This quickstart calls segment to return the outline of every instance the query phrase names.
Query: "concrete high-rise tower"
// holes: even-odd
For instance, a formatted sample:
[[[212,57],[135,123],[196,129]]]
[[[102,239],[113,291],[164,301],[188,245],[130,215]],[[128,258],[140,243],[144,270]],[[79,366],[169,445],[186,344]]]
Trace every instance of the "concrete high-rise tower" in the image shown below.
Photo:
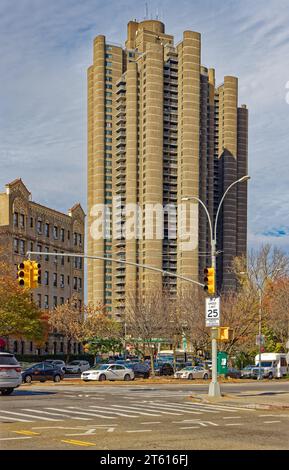
[[[185,31],[181,42],[175,47],[173,36],[165,34],[165,24],[156,20],[147,20],[140,22],[132,21],[128,23],[127,40],[124,47],[109,43],[104,36],[97,36],[94,41],[94,54],[93,63],[88,72],[88,254],[125,259],[129,261],[149,265],[198,280],[203,278],[203,268],[210,263],[210,243],[207,220],[201,208],[195,203],[193,212],[194,222],[190,227],[191,246],[186,248],[179,234],[184,232],[189,222],[186,207],[193,203],[183,203],[184,216],[180,217],[180,205],[185,196],[196,196],[202,199],[214,220],[221,195],[231,183],[247,173],[248,135],[248,112],[246,106],[238,107],[238,80],[234,77],[225,77],[223,85],[216,87],[214,70],[201,66],[201,36],[198,32]],[[176,293],[178,285],[176,278],[132,266],[118,265],[108,261],[90,261],[88,267],[88,302],[103,302],[109,311],[123,310],[127,297],[144,291],[154,284],[169,287],[172,296]],[[218,289],[234,288],[235,282],[230,271],[230,265],[234,256],[247,253],[247,184],[243,183],[230,192],[224,204],[219,224],[217,249],[221,251],[218,261]],[[163,215],[163,237],[157,236],[157,222],[159,215],[148,210],[151,205],[176,208],[177,236],[171,236],[170,215],[166,210]],[[133,205],[137,205],[140,211],[136,220],[139,235],[130,237],[123,233]],[[94,231],[102,204],[106,207],[104,212],[105,226],[102,236]],[[154,236],[148,236],[147,227],[153,231]]]

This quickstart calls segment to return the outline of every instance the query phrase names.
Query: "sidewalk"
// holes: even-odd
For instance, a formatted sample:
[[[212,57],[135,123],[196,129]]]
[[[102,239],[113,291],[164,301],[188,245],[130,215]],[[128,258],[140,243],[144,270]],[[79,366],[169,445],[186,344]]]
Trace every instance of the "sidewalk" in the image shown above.
[[[210,404],[223,404],[242,407],[245,408],[269,410],[285,410],[289,411],[289,386],[288,388],[288,392],[284,391],[264,392],[251,391],[241,392],[237,394],[224,394],[219,398],[209,397],[208,395],[198,394],[192,393],[191,397],[193,401],[205,403]]]

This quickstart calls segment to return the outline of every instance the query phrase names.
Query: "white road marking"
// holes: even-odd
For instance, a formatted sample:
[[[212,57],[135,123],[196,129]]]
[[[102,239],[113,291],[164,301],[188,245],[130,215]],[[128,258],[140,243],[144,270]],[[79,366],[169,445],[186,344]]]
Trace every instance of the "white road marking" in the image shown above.
[[[18,412],[4,411],[4,410],[0,412],[3,413],[7,413],[18,416],[23,416],[35,419],[40,419],[48,421],[60,421],[59,419],[49,418],[42,417],[38,416],[31,416],[33,415]]]
[[[188,427],[180,427],[179,429],[185,430],[188,429],[200,429],[200,427],[198,426],[192,426]]]
[[[168,407],[164,407],[163,406],[164,410],[161,410],[159,405],[157,411],[152,405],[138,404],[136,405],[138,406],[129,406],[129,408],[133,408],[137,410],[142,409],[140,410],[151,411],[157,413],[173,415],[177,416],[181,415],[180,413],[176,413],[171,411],[168,411],[166,408]],[[181,411],[179,409],[175,411]],[[156,415],[154,416],[160,416],[158,415],[160,414]],[[118,406],[116,405],[111,405],[114,406]],[[172,409],[170,406],[169,409]]]
[[[141,422],[143,423],[139,423],[144,425],[155,424],[161,424],[161,422]]]
[[[227,423],[229,424],[225,424],[225,426],[241,426],[244,424],[242,423]]]
[[[156,413],[151,413],[143,411],[138,411],[138,409],[134,409],[133,412],[142,415],[148,416],[159,417],[160,415]],[[128,407],[117,405],[112,405],[112,407],[119,409],[121,411],[129,412]],[[137,408],[135,407],[129,407],[132,408]]]
[[[233,416],[229,417],[223,417],[223,419],[242,419],[240,418],[242,417],[238,416],[231,417]]]
[[[278,420],[274,420],[276,421],[264,421],[265,424],[268,424],[279,423],[282,421]]]
[[[49,412],[41,410],[25,409],[22,410],[26,411],[30,411],[36,413],[49,415],[56,416],[60,416],[64,418],[69,418],[69,415],[65,415],[65,413]],[[85,418],[81,418],[79,419],[88,420]]]
[[[180,415],[180,412],[184,413],[195,414],[202,414],[202,412],[194,411],[182,405],[171,405],[159,403],[154,406],[157,406],[157,412],[161,412],[161,409],[165,409],[177,411],[179,412],[178,415]],[[139,406],[148,406],[150,405],[139,404]],[[168,413],[171,414],[177,414],[175,413]]]
[[[152,430],[129,430],[125,431],[128,433],[132,433],[147,432],[152,432]]]
[[[23,419],[13,417],[5,416],[0,416],[0,420],[1,419],[16,421],[16,420],[22,422],[32,422],[34,421]]]
[[[0,441],[6,441],[15,440],[26,439],[30,439],[33,437],[12,437],[14,438],[10,437],[12,438],[0,438]]]
[[[90,405],[89,408],[93,408],[96,409],[91,411],[99,412],[98,411],[100,408],[101,413],[108,414],[114,414],[120,416],[127,417],[136,418],[139,416],[134,415],[130,415],[123,413],[119,411],[114,411],[107,408],[105,408],[110,410],[108,411],[106,411],[103,407],[93,406],[95,405]],[[70,408],[76,409],[80,409],[82,408],[75,407],[71,407]]]
[[[68,410],[67,407],[64,411],[69,414],[82,414],[87,415],[91,417],[90,419],[92,419],[92,417],[102,418],[107,419],[115,419],[115,417],[104,416],[100,414],[96,414],[80,411],[76,411]],[[62,411],[62,410],[55,408],[47,407],[46,409],[50,410],[54,411],[52,410],[58,411]]]

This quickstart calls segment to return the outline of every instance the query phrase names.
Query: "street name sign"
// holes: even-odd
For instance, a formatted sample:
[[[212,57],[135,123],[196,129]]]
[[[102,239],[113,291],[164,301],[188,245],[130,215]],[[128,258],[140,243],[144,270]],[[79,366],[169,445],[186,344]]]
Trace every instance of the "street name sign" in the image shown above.
[[[206,327],[219,327],[220,325],[220,297],[215,297],[217,298],[206,298]]]

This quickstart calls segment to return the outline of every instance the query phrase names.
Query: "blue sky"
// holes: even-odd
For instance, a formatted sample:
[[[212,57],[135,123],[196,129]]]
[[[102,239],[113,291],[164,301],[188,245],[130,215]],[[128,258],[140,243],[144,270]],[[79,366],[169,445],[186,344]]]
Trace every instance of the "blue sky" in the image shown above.
[[[145,1],[117,0],[0,0],[0,43],[1,47],[0,78],[0,192],[6,183],[18,177],[22,178],[32,193],[33,199],[62,211],[66,210],[79,200],[86,208],[86,69],[91,64],[93,37],[105,33],[108,41],[124,44],[127,22],[132,19],[142,20],[145,15]],[[289,15],[288,0],[255,1],[243,0],[167,0],[147,1],[150,15],[159,12],[168,33],[175,35],[176,42],[182,39],[182,31],[187,29],[202,32],[202,63],[216,69],[218,82],[222,82],[223,75],[237,75],[240,80],[239,104],[246,103],[250,111],[250,141],[249,170],[251,177],[249,195],[249,240],[251,247],[267,241],[289,250],[289,187],[288,183],[289,169]]]

